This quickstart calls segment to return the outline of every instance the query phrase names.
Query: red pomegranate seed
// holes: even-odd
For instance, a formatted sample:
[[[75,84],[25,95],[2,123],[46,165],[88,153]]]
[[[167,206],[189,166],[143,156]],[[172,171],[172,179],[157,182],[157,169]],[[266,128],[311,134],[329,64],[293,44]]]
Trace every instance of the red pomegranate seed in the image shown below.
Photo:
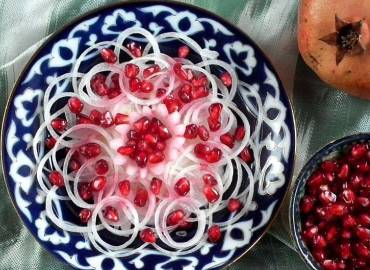
[[[159,151],[163,151],[166,147],[166,143],[162,141],[158,141],[156,145],[156,149]]]
[[[141,88],[140,90],[145,93],[149,93],[153,91],[154,87],[152,83],[150,81],[144,80],[141,83]]]
[[[107,111],[105,112],[101,115],[100,125],[105,128],[109,128],[109,127],[113,126],[114,122],[113,116],[112,116],[111,112]]]
[[[159,65],[155,64],[153,65],[152,65],[148,67],[143,70],[143,77],[146,78],[152,75],[161,71],[161,69]]]
[[[232,83],[232,80],[231,75],[227,72],[223,72],[225,73],[221,74],[220,78],[223,84],[227,87],[231,87]]]
[[[158,152],[151,153],[148,158],[148,161],[151,163],[157,163],[161,162],[165,160],[165,156],[163,152],[161,151],[156,151]]]
[[[104,217],[108,220],[113,222],[117,222],[119,219],[119,217],[117,209],[111,206],[107,206],[104,211]]]
[[[338,164],[334,161],[326,160],[321,163],[321,168],[322,168],[324,172],[334,173],[338,168]]]
[[[176,112],[174,111],[179,111],[181,108],[181,101],[178,99],[166,99],[164,102],[166,106],[168,112],[171,113]]]
[[[150,122],[149,129],[148,133],[152,134],[156,136],[157,136],[159,127],[163,125],[161,121],[154,117],[155,118],[152,118]]]
[[[167,225],[170,226],[174,226],[179,224],[184,219],[185,215],[184,211],[182,210],[175,210],[168,215],[167,220]]]
[[[130,140],[137,140],[141,137],[139,133],[137,131],[133,130],[129,130],[127,134],[127,138]]]
[[[303,232],[303,236],[306,240],[310,240],[311,241],[315,235],[316,236],[318,233],[318,229],[319,231],[318,227],[313,225],[314,226],[312,226],[308,228],[304,231]]]
[[[162,88],[158,88],[156,92],[156,97],[159,98],[163,97],[166,93],[166,90]]]
[[[245,128],[242,126],[240,126],[236,128],[234,135],[234,139],[237,141],[242,141],[245,135]]]
[[[189,193],[190,189],[190,184],[189,180],[185,177],[181,177],[183,178],[178,179],[174,187],[174,189],[178,195],[182,196],[186,196]]]
[[[182,221],[178,224],[178,228],[185,230],[191,229],[193,226],[194,225],[190,222],[184,220]]]
[[[333,192],[326,190],[328,191],[324,191],[320,193],[319,198],[322,204],[326,205],[332,203],[336,202],[336,196]]]
[[[211,243],[215,243],[219,241],[221,238],[221,231],[219,226],[217,225],[212,225],[208,230],[208,239]]]
[[[241,208],[242,206],[240,200],[234,198],[230,198],[228,202],[228,208],[229,212],[233,213],[234,212],[238,212]]]
[[[190,73],[183,69],[182,65],[181,63],[177,63],[173,66],[173,70],[174,72],[180,79],[185,80],[190,80],[192,79],[192,75],[191,77]]]
[[[211,118],[214,120],[218,120],[220,117],[223,107],[224,106],[220,103],[214,103],[210,105],[208,109],[210,117]]]
[[[313,249],[312,254],[316,261],[320,262],[320,263],[324,261],[326,259],[326,255],[324,251],[322,250],[314,250]]]
[[[170,132],[167,127],[166,127],[162,125],[161,124],[158,128],[158,132],[159,136],[162,140],[166,140],[172,137],[172,136]]]
[[[233,148],[234,146],[234,140],[233,136],[229,133],[226,133],[220,136],[220,141],[224,144],[230,148]]]
[[[109,168],[108,163],[106,160],[102,159],[98,160],[95,164],[95,172],[99,175],[104,175],[108,172]]]
[[[207,76],[205,74],[201,73],[198,77],[192,79],[192,85],[195,87],[199,87],[203,86],[204,87],[208,85],[209,83]]]
[[[100,54],[103,60],[108,63],[112,64],[116,62],[117,61],[117,57],[113,50],[106,48],[102,48],[104,49],[100,50]]]
[[[341,197],[343,201],[347,204],[353,204],[355,202],[356,196],[354,192],[352,190],[348,189],[344,189],[342,193],[341,192]]]
[[[52,128],[58,132],[62,132],[66,129],[67,125],[67,124],[66,120],[65,120],[61,118],[56,118],[52,120],[51,123]]]
[[[311,212],[313,209],[315,202],[315,198],[314,198],[311,196],[307,195],[303,197],[300,203],[300,210],[303,214],[307,214]]]
[[[205,186],[203,190],[203,194],[204,194],[206,198],[209,203],[213,203],[217,201],[219,199],[220,195],[218,191],[214,187],[210,186]]]
[[[368,148],[366,144],[357,144],[353,146],[351,150],[351,157],[353,157],[355,159],[360,159],[364,157],[367,153],[368,152]]]
[[[78,114],[77,116],[76,114],[76,124],[93,124],[92,120],[87,116],[82,114]]]
[[[358,175],[354,175],[350,177],[349,185],[351,189],[356,190],[360,187],[362,182],[363,182],[363,176]]]
[[[326,233],[325,237],[326,241],[330,242],[334,240],[335,240],[336,236],[337,236],[338,232],[337,228],[334,226],[333,226],[329,228]]]
[[[191,93],[190,92],[192,100],[201,98],[206,97],[209,95],[209,89],[205,86],[200,86],[196,87],[193,87]]]
[[[330,213],[335,216],[339,216],[338,217],[345,215],[347,211],[346,206],[338,203],[334,203],[336,204],[331,205],[329,208]]]
[[[312,176],[311,175],[307,182],[308,187],[313,190],[317,190],[319,187],[320,186],[324,183],[325,179],[323,174],[319,172],[316,173],[315,172]]]
[[[143,151],[142,151],[140,152],[139,152],[135,158],[136,163],[138,166],[142,168],[145,167],[148,161],[148,156],[147,152]]]
[[[370,225],[370,215],[365,213],[362,213],[364,214],[360,214],[357,218],[357,221],[359,225],[361,225],[365,227],[369,227]]]
[[[369,206],[370,202],[370,200],[368,198],[364,197],[357,197],[356,199],[356,203],[360,206],[366,208]]]
[[[147,132],[149,128],[150,124],[150,120],[148,118],[144,116],[138,120],[133,124],[133,129],[137,132],[143,134]]]
[[[141,80],[137,78],[133,78],[131,79],[130,79],[129,83],[129,87],[131,91],[132,92],[136,92],[141,91],[142,85],[141,81],[139,81]]]
[[[68,106],[71,112],[77,114],[81,112],[84,106],[84,105],[79,98],[75,97],[70,97],[68,101]]]
[[[90,113],[89,117],[92,122],[97,125],[100,125],[100,123],[102,116],[101,112],[100,112],[96,110],[92,110]]]
[[[349,243],[341,243],[340,246],[340,254],[343,260],[344,259],[346,260],[349,259],[352,255],[351,249],[352,251],[351,244]]]
[[[114,73],[111,77],[111,81],[113,86],[118,87],[119,87],[119,75],[118,73]]]
[[[80,221],[83,223],[87,223],[90,219],[92,214],[90,210],[88,209],[82,209],[79,214]]]
[[[184,137],[187,139],[195,139],[197,136],[198,128],[196,124],[190,124],[188,125],[187,125],[184,133]]]
[[[120,95],[121,93],[120,88],[119,90],[119,86],[118,86],[114,88],[111,88],[108,94],[108,98],[111,99],[112,99]]]
[[[192,100],[191,92],[192,88],[190,85],[186,84],[179,89],[178,94],[179,98],[182,102],[187,103],[191,102]]]
[[[105,80],[106,82],[106,78],[105,76],[101,74],[96,74],[92,79],[90,83],[91,83],[91,87],[94,92],[99,96],[105,96],[107,95],[109,91],[109,87],[106,85]]]
[[[342,239],[346,240],[350,240],[352,238],[352,234],[350,230],[342,230],[341,235]]]
[[[150,146],[145,140],[141,139],[142,140],[137,141],[136,145],[138,150],[141,151],[148,151],[150,147]]]
[[[144,207],[146,205],[148,198],[148,193],[146,189],[144,188],[138,188],[138,191],[137,189],[136,194],[134,200],[135,205],[137,205],[139,207]]]
[[[127,63],[129,64],[126,64],[124,69],[124,73],[126,77],[132,79],[136,78],[140,71],[140,68],[136,65],[131,63]]]
[[[75,171],[79,169],[81,166],[80,162],[74,159],[71,159],[68,166],[71,171]]]
[[[352,215],[348,215],[344,217],[342,221],[342,224],[344,228],[349,229],[355,227],[357,224],[356,220]]]
[[[114,118],[114,123],[115,125],[128,124],[129,122],[129,116],[126,114],[117,113]]]
[[[370,230],[364,227],[357,227],[355,230],[355,232],[360,241],[361,242],[365,242],[369,240],[370,238]]]
[[[97,84],[101,83],[105,83],[106,79],[106,76],[100,73],[96,73],[98,74],[94,75],[90,82],[91,86],[93,90],[95,89]]]
[[[90,183],[81,183],[79,187],[79,194],[81,198],[85,201],[87,201],[91,199],[93,195],[92,192],[92,188]]]
[[[202,125],[203,126],[199,126],[197,129],[197,133],[200,139],[204,141],[207,141],[209,138],[209,133],[206,127]]]
[[[156,241],[156,236],[153,230],[149,228],[147,228],[143,230],[140,233],[140,238],[143,242],[150,243],[155,243]]]
[[[117,151],[119,153],[122,155],[127,156],[133,154],[135,150],[135,147],[133,146],[122,146],[118,148]]]
[[[151,190],[153,194],[158,195],[160,194],[160,192],[162,185],[163,181],[160,179],[156,177],[153,177],[150,184],[150,190]]]
[[[99,145],[95,143],[88,143],[79,147],[79,153],[87,158],[92,158],[96,157],[101,154],[101,149]]]
[[[361,173],[366,173],[370,171],[370,167],[368,161],[364,160],[362,161],[361,161],[356,165],[356,169]]]
[[[369,250],[364,244],[360,243],[356,243],[354,246],[355,251],[359,257],[363,259],[367,259],[368,258],[370,254]]]
[[[47,137],[45,140],[45,145],[47,149],[51,149],[55,146],[56,142],[55,138],[51,137]]]
[[[184,45],[182,46],[180,46],[178,50],[178,57],[182,58],[186,58],[189,55],[190,49],[188,46]]]
[[[104,176],[98,176],[92,181],[91,186],[93,191],[99,191],[103,190],[106,185],[107,181],[106,177]]]
[[[221,160],[222,156],[222,152],[219,148],[215,147],[205,156],[205,160],[210,163],[215,163]]]
[[[141,57],[142,55],[142,51],[141,46],[134,42],[132,42],[128,44],[127,47],[132,54],[136,57]]]
[[[202,178],[205,185],[212,186],[213,186],[217,185],[217,181],[215,177],[212,175],[208,173],[206,174],[204,174]]]
[[[324,260],[323,265],[322,263],[323,269],[324,270],[338,270],[336,262],[335,262],[332,260]]]
[[[64,185],[64,179],[62,175],[57,171],[51,171],[48,176],[48,178],[51,184],[56,186],[59,187],[63,187]]]
[[[313,241],[312,243],[314,247],[318,249],[322,249],[326,247],[327,245],[327,243],[325,239],[322,235],[318,234],[313,237]]]
[[[247,147],[243,149],[239,155],[239,156],[245,163],[250,164],[254,161],[254,159],[252,151],[249,147]]]
[[[209,117],[210,118],[207,118],[208,125],[210,130],[212,131],[216,131],[220,129],[221,125],[221,122],[219,120],[215,120]]]
[[[196,144],[194,148],[194,152],[197,158],[205,159],[208,154],[209,154],[211,150],[209,146],[205,144],[199,143],[197,144]]]
[[[343,164],[340,169],[338,174],[338,178],[342,180],[347,180],[349,176],[349,165],[347,164]]]
[[[147,133],[148,134],[145,134],[143,138],[145,142],[146,142],[151,145],[155,145],[157,143],[158,139],[159,138],[155,135]]]
[[[130,186],[130,181],[128,180],[122,180],[124,181],[120,181],[118,185],[120,193],[124,196],[128,196],[130,192],[131,187]]]

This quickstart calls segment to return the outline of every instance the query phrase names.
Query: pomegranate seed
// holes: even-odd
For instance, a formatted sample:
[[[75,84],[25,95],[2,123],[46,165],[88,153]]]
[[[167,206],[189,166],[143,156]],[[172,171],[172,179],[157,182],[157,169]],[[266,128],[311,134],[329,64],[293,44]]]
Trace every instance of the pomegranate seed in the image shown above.
[[[138,140],[140,137],[139,133],[137,131],[133,130],[129,130],[129,132],[127,134],[127,138],[130,140]]]
[[[111,99],[112,99],[120,95],[121,93],[120,88],[119,90],[119,86],[118,86],[114,88],[111,88],[108,94],[108,98]]]
[[[192,88],[190,85],[186,84],[182,86],[179,91],[178,94],[179,97],[182,102],[187,103],[191,102],[192,100],[191,92]]]
[[[215,147],[205,156],[205,160],[210,163],[214,163],[220,161],[222,156],[222,151],[219,149]]]
[[[366,208],[369,206],[370,202],[368,198],[364,197],[357,197],[356,200],[356,202],[358,205],[363,207]]]
[[[163,140],[166,140],[172,137],[171,133],[169,132],[168,128],[162,125],[161,124],[158,128],[158,133],[159,137]]]
[[[92,214],[90,210],[88,209],[82,209],[79,214],[80,221],[83,223],[87,223],[90,219]]]
[[[325,181],[324,176],[322,173],[315,173],[308,179],[307,184],[310,189],[317,190],[319,186],[321,186],[324,182]]]
[[[321,167],[322,168],[324,172],[334,173],[338,168],[338,164],[336,162],[328,160],[322,162]]]
[[[70,97],[68,101],[68,106],[71,112],[77,114],[81,112],[84,106],[84,105],[79,98],[75,97]]]
[[[361,243],[356,243],[354,246],[356,254],[357,253],[360,258],[364,259],[368,258],[370,254],[369,249],[363,244]]]
[[[321,235],[318,234],[313,237],[313,241],[312,243],[314,247],[318,249],[322,249],[326,247],[327,243],[325,239],[322,235]]]
[[[92,188],[90,183],[81,183],[79,187],[79,194],[81,198],[85,201],[87,201],[91,199],[93,195],[92,192]]]
[[[213,186],[217,185],[217,181],[214,176],[208,173],[206,174],[204,174],[202,178],[205,185],[212,186]]]
[[[334,226],[333,226],[327,230],[326,234],[325,239],[329,242],[334,240],[338,233],[338,231],[336,227]]]
[[[172,113],[176,111],[179,111],[181,108],[181,101],[178,99],[166,99],[164,102],[166,106],[168,113]]]
[[[355,159],[360,159],[364,157],[367,153],[368,152],[368,148],[366,144],[357,144],[353,146],[351,150],[351,157],[353,157]]]
[[[230,148],[233,148],[234,144],[234,140],[233,136],[229,133],[226,133],[220,136],[220,141],[224,144]]]
[[[146,133],[148,134],[145,134],[143,138],[146,143],[147,141],[147,143],[152,145],[156,145],[156,144],[158,140],[157,136],[152,134]]]
[[[161,121],[156,118],[152,118],[150,122],[149,129],[148,133],[154,134],[156,137],[158,133],[159,126],[162,126],[163,125]]]
[[[352,254],[351,249],[352,251],[351,244],[349,243],[344,243],[340,244],[340,253],[342,258],[345,259],[345,260],[350,258],[351,256],[351,252]]]
[[[254,161],[254,159],[252,151],[249,147],[247,147],[243,149],[239,155],[240,157],[245,163],[250,164]]]
[[[207,120],[209,128],[211,131],[215,131],[219,130],[221,126],[221,122],[219,120],[215,120],[209,117]]]
[[[148,131],[150,124],[150,120],[146,117],[145,116],[137,120],[133,125],[133,127],[136,132],[144,134],[145,133]]]
[[[153,177],[153,178],[150,184],[150,190],[154,193],[152,194],[159,195],[161,189],[162,183],[163,181],[160,179],[156,177]]]
[[[181,63],[177,63],[173,66],[173,70],[174,72],[180,79],[185,80],[190,80],[192,79],[190,73],[183,69],[182,65]]]
[[[118,87],[119,87],[119,76],[121,76],[117,73],[114,73],[111,77],[111,81],[113,86]]]
[[[64,185],[64,179],[62,175],[57,171],[51,171],[48,176],[48,178],[51,184],[56,186],[59,187],[63,187]]]
[[[342,180],[347,180],[349,176],[349,165],[347,164],[343,164],[340,169],[338,174],[338,178]]]
[[[146,78],[152,75],[161,71],[160,66],[156,64],[150,66],[149,67],[144,69],[143,72],[143,77]]]
[[[114,122],[113,116],[112,116],[111,112],[107,111],[105,112],[101,115],[100,125],[105,128],[109,128],[109,127],[113,126]]]
[[[337,264],[332,260],[324,260],[323,265],[322,263],[323,269],[324,270],[338,270],[337,268]]]
[[[102,159],[98,160],[95,164],[95,172],[99,175],[104,175],[108,172],[109,168],[108,163],[106,160]]]
[[[131,78],[133,79],[130,79],[129,83],[129,87],[131,91],[132,92],[136,92],[140,91],[142,87],[142,83],[141,83],[140,79],[136,78]]]
[[[141,151],[148,151],[150,147],[148,143],[144,140],[142,139],[138,141],[137,141],[136,145],[138,150]]]
[[[182,46],[180,46],[178,50],[178,57],[182,58],[186,58],[189,55],[190,49],[188,46],[184,45]]]
[[[114,118],[114,123],[115,125],[128,124],[129,122],[129,116],[125,114],[117,113]]]
[[[242,126],[240,126],[236,128],[234,135],[234,139],[237,141],[242,141],[245,135],[245,128]]]
[[[300,210],[303,214],[307,214],[311,212],[312,211],[314,206],[315,200],[313,197],[307,195],[303,197],[300,203]]]
[[[206,97],[209,95],[209,89],[205,86],[201,86],[197,87],[193,87],[191,93],[191,97],[193,100],[196,99]]]
[[[146,165],[148,161],[148,156],[147,152],[143,151],[142,151],[138,153],[135,159],[136,162],[139,167],[144,168]]]
[[[364,160],[362,161],[361,161],[356,165],[356,169],[361,173],[366,173],[370,171],[370,167],[368,163],[368,161]]]
[[[205,186],[203,190],[203,192],[206,198],[209,203],[213,203],[217,201],[218,200],[220,196],[218,190],[211,186]]]
[[[55,146],[56,142],[55,138],[51,137],[47,137],[45,140],[45,145],[47,149],[51,149]]]
[[[214,103],[210,105],[208,109],[210,117],[210,118],[214,120],[218,120],[220,117],[223,107],[224,106],[220,103]]]
[[[312,226],[308,228],[306,228],[308,229],[303,232],[303,237],[308,240],[312,240],[314,236],[316,236],[318,234],[318,230],[319,230],[317,226]]]
[[[199,87],[203,86],[204,87],[208,85],[209,83],[207,76],[205,74],[201,73],[197,78],[193,78],[192,81],[192,85],[195,87]]]
[[[234,198],[230,198],[228,202],[228,208],[229,212],[233,213],[234,212],[238,212],[241,208],[242,206],[240,200]]]
[[[227,72],[223,72],[225,73],[221,74],[220,78],[223,84],[227,87],[231,87],[232,83],[232,80],[231,75]]]
[[[101,149],[99,145],[95,143],[88,143],[79,147],[79,153],[87,158],[93,158],[99,156],[101,152]]]
[[[131,63],[127,63],[129,64],[126,64],[124,69],[124,73],[126,77],[131,79],[136,78],[140,71],[139,67],[136,65]]]
[[[319,198],[322,203],[323,204],[325,205],[336,202],[336,196],[333,192],[329,191],[324,191],[320,193]]]
[[[93,91],[96,86],[96,84],[103,83],[107,80],[106,79],[105,75],[104,75],[100,73],[99,73],[95,75],[94,75],[90,82],[91,86],[93,89]]]
[[[351,176],[349,183],[350,187],[354,190],[357,190],[360,186],[363,181],[363,177],[359,175],[355,175]]]
[[[353,216],[349,215],[348,215],[344,217],[342,224],[344,228],[349,229],[355,227],[357,224],[356,220]]]
[[[101,74],[98,74],[94,76],[91,81],[91,87],[94,92],[99,96],[106,96],[109,92],[109,87],[106,85],[105,80],[106,80],[105,76]]]
[[[322,250],[314,250],[313,249],[312,254],[316,261],[320,262],[320,263],[324,261],[326,258],[325,252]]]
[[[168,215],[167,220],[167,225],[169,226],[173,226],[177,225],[184,219],[185,215],[184,211],[182,210],[175,210]]]
[[[100,123],[102,116],[101,112],[100,112],[96,110],[92,110],[90,113],[89,117],[92,122],[97,125],[100,125]]]
[[[79,115],[76,115],[76,124],[93,124],[93,123],[89,117],[85,115],[81,114],[77,114]]]
[[[130,181],[128,180],[122,180],[124,181],[120,181],[118,185],[120,193],[124,196],[128,196],[130,192]]]
[[[219,241],[221,238],[221,231],[219,226],[217,225],[212,225],[208,230],[208,239],[211,243],[215,243]]]
[[[119,217],[117,209],[111,206],[107,206],[104,211],[104,217],[108,220],[113,222],[117,222],[119,219]]]
[[[203,126],[199,126],[197,130],[197,133],[200,139],[204,141],[207,141],[209,138],[209,133],[205,126],[201,125]]]
[[[346,240],[350,240],[352,238],[352,234],[351,231],[347,230],[342,230],[342,231],[341,235],[342,239]]]
[[[127,47],[132,54],[136,57],[141,57],[142,55],[142,51],[141,46],[134,42],[132,42],[128,44]]]
[[[107,182],[107,181],[106,177],[102,176],[98,176],[92,181],[91,186],[93,191],[99,191],[103,190]]]
[[[146,189],[144,188],[138,188],[138,191],[137,189],[136,194],[134,199],[134,203],[139,207],[144,207],[146,205],[148,198],[148,193]]]
[[[193,139],[197,137],[198,132],[198,128],[196,124],[191,124],[187,125],[184,133],[184,137],[187,139]]]
[[[149,228],[147,228],[143,230],[140,233],[140,238],[143,242],[150,243],[155,243],[156,241],[156,236],[153,230]]]
[[[357,218],[357,220],[358,224],[363,226],[368,227],[370,226],[370,215],[363,213],[364,214],[360,214]]]
[[[106,48],[102,48],[104,49],[100,50],[100,54],[103,60],[108,63],[112,64],[116,62],[117,61],[117,57],[113,50]]]
[[[166,147],[166,143],[162,141],[158,141],[156,145],[156,149],[159,151],[163,151]]]
[[[344,215],[347,211],[346,207],[345,206],[341,204],[336,203],[332,205],[331,205],[329,209],[330,209],[330,213],[334,215],[334,216],[338,216],[339,217]]]
[[[162,88],[158,88],[156,92],[156,97],[158,98],[162,97],[166,94],[166,90]]]
[[[145,93],[149,93],[153,91],[154,87],[152,83],[149,81],[143,80],[141,83],[141,88],[140,90]]]
[[[200,143],[199,143],[195,145],[194,150],[195,155],[199,158],[205,159],[208,154],[209,154],[211,150],[210,147],[204,144]]]
[[[189,193],[190,189],[190,184],[189,180],[185,177],[181,177],[183,178],[178,179],[174,187],[175,190],[177,194],[181,196],[185,196]]]
[[[353,204],[355,202],[356,196],[354,192],[352,190],[348,189],[344,189],[342,193],[341,192],[341,197],[343,201],[347,204]]]
[[[155,152],[149,155],[148,160],[151,163],[157,163],[161,162],[165,160],[165,156],[163,152],[162,151],[158,151],[156,152]]]
[[[193,224],[190,222],[184,220],[182,221],[178,224],[178,228],[185,230],[190,229],[193,227]]]
[[[118,148],[117,151],[119,153],[122,155],[128,156],[129,155],[133,154],[135,150],[135,147],[133,146],[122,146]]]
[[[357,236],[361,242],[364,242],[370,239],[370,230],[366,228],[362,227],[357,227],[355,230],[355,232]]]
[[[67,125],[67,124],[66,120],[65,120],[61,118],[56,118],[52,120],[51,123],[52,128],[58,132],[62,132],[66,129]]]

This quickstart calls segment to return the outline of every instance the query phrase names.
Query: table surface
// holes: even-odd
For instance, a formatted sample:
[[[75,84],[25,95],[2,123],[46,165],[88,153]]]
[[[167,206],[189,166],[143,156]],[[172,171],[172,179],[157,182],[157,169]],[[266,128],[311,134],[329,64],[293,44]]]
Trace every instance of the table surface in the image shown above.
[[[281,77],[293,104],[297,128],[297,142],[296,165],[293,180],[307,159],[318,149],[327,143],[337,138],[354,133],[368,131],[370,127],[369,115],[370,103],[346,95],[321,82],[308,68],[298,55],[296,36],[296,27],[298,0],[185,0],[185,2],[205,8],[216,13],[237,25],[251,37],[269,56]],[[91,0],[82,1],[78,0],[0,0],[0,87],[3,91],[0,96],[0,111],[2,116],[6,101],[15,81],[25,64],[33,53],[48,36],[75,17],[97,7],[117,1]],[[0,205],[0,268],[8,270],[69,269],[66,265],[56,259],[41,247],[21,223],[9,199],[4,182],[0,180],[0,195],[3,201]],[[307,269],[299,257],[289,236],[288,215],[288,200],[286,200],[277,218],[269,231],[248,254],[229,267],[229,269],[295,269]]]

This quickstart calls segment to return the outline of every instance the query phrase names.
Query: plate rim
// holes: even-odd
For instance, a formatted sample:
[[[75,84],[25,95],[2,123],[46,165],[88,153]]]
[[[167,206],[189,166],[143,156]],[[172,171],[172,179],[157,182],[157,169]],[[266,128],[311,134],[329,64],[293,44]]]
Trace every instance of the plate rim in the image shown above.
[[[4,160],[5,152],[4,144],[6,140],[4,129],[9,115],[9,111],[16,95],[17,89],[20,86],[22,79],[26,74],[43,49],[53,42],[56,36],[62,33],[68,28],[81,22],[90,17],[110,9],[114,9],[123,8],[137,4],[141,4],[156,5],[160,4],[165,5],[169,4],[178,6],[201,12],[208,16],[213,17],[239,35],[246,39],[254,49],[258,51],[263,57],[265,62],[268,67],[276,77],[282,95],[286,98],[287,108],[291,114],[292,128],[290,137],[292,149],[291,148],[292,161],[290,173],[286,178],[287,186],[279,204],[265,228],[252,244],[246,250],[229,262],[220,268],[226,269],[247,254],[261,239],[271,227],[283,206],[291,187],[293,177],[296,164],[296,145],[297,135],[295,115],[292,103],[279,74],[273,65],[271,60],[265,53],[249,35],[233,23],[215,13],[204,8],[186,2],[158,0],[129,0],[124,2],[117,2],[100,6],[75,17],[64,24],[43,41],[23,67],[16,80],[7,99],[1,123],[0,135],[0,144],[1,150],[0,154],[1,168],[3,173],[3,177],[8,195],[15,210],[22,223],[44,250],[51,254],[64,264],[70,267],[75,268],[57,254],[48,249],[30,229],[18,209],[11,194],[9,186],[9,180],[5,171],[5,164]]]

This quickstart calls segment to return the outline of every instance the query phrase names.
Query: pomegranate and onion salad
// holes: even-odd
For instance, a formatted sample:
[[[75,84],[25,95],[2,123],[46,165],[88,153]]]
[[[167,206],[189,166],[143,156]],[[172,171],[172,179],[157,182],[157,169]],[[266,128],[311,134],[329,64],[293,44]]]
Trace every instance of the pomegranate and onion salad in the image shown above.
[[[129,256],[150,245],[161,252],[174,255],[191,253],[201,248],[207,241],[213,243],[220,241],[224,230],[247,213],[252,203],[253,191],[253,176],[250,167],[253,162],[253,154],[249,147],[250,129],[248,120],[232,101],[240,83],[235,72],[229,64],[217,59],[219,53],[200,47],[195,41],[184,35],[176,33],[165,33],[154,37],[144,29],[135,27],[123,31],[116,40],[98,43],[85,50],[78,58],[71,73],[66,73],[52,80],[45,92],[42,123],[34,138],[33,149],[38,165],[36,175],[40,188],[46,195],[46,216],[57,226],[66,231],[84,234],[97,250],[110,256],[119,257]],[[54,209],[57,201],[71,204],[78,209],[79,220],[76,224],[65,220]],[[182,42],[174,56],[161,53],[160,44],[174,39]],[[80,70],[81,63],[99,52],[102,61],[92,67],[84,74]],[[70,91],[64,92],[57,90],[63,83],[69,83]],[[105,238],[108,232],[117,241],[121,241],[117,246]],[[195,63],[188,58],[194,54],[199,61]],[[140,43],[131,41],[139,36],[143,36]],[[182,241],[175,241],[185,233]],[[66,104],[62,108],[58,104]]]
[[[365,143],[354,144],[347,152],[335,159],[323,161],[318,168],[307,181],[306,192],[300,203],[300,207],[302,227],[302,238],[311,252],[313,256],[323,269],[327,270],[346,269],[369,269],[370,265],[370,156],[369,145]]]

